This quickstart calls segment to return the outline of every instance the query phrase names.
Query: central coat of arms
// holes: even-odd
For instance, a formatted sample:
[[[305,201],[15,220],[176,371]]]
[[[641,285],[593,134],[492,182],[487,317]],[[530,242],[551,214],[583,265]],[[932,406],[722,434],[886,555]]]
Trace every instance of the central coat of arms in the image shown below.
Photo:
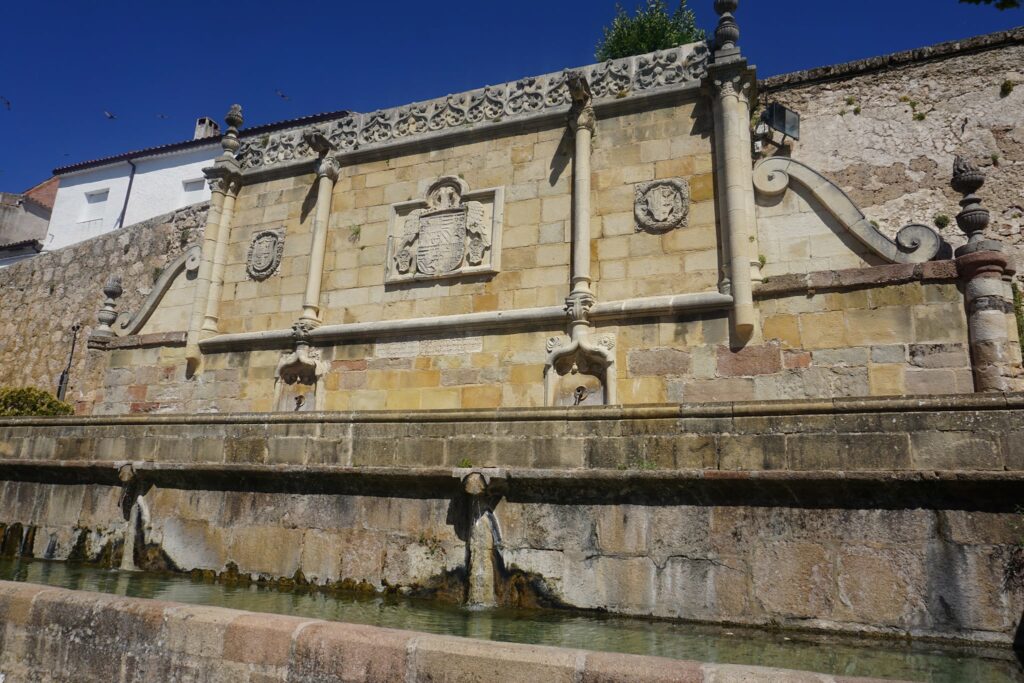
[[[489,226],[485,225],[485,212],[482,203],[474,201],[462,201],[467,188],[463,180],[447,175],[430,186],[426,198],[426,207],[413,210],[405,218],[404,231],[392,248],[393,271],[399,276],[436,277],[454,273],[465,267],[480,266],[484,261],[486,253],[491,247]]]

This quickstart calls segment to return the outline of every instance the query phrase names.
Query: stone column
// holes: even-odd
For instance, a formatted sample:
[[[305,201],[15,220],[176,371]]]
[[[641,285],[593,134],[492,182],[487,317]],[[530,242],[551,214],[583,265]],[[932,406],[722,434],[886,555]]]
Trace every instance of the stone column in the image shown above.
[[[202,247],[202,254],[195,285],[195,294],[188,332],[186,354],[190,368],[193,372],[197,369],[201,356],[198,344],[207,309],[218,241],[221,235],[221,227],[224,223],[224,209],[232,175],[237,175],[237,165],[234,160],[234,152],[238,147],[237,130],[243,121],[240,105],[233,105],[226,118],[229,128],[222,142],[223,152],[213,166],[203,170],[211,187],[211,203],[208,212]]]
[[[218,226],[206,306],[200,336],[204,338],[218,333],[219,314],[226,264],[228,243],[233,215],[235,201],[241,186],[240,179],[236,174],[227,179],[227,191],[224,198],[220,219]]]
[[[977,167],[958,156],[954,163],[954,172],[951,184],[954,190],[966,196],[960,201],[961,211],[956,217],[958,225],[968,236],[968,243],[956,250],[958,274],[963,282],[968,326],[969,342],[976,392],[1005,392],[1014,390],[1014,380],[1020,373],[1020,349],[1010,340],[1007,315],[1013,311],[1012,295],[1005,277],[1013,269],[1000,241],[985,238],[983,233],[989,222],[989,213],[975,193],[983,186],[985,176]]]
[[[589,83],[581,72],[570,72],[568,76],[568,82],[573,101],[569,124],[574,134],[575,142],[573,165],[572,265],[571,282],[571,292],[566,302],[570,317],[570,337],[575,340],[590,326],[587,315],[594,302],[591,286],[591,160],[592,138],[596,128],[596,120]]]
[[[325,154],[318,165],[318,188],[313,230],[312,248],[302,313],[300,320],[315,325],[321,324],[320,311],[320,299],[330,211],[334,187],[339,171],[337,162],[330,152],[330,148],[324,148]],[[305,136],[314,149],[318,149],[316,143],[326,143],[326,139],[318,131]]]
[[[715,136],[721,140],[715,146],[718,189],[724,196],[720,202],[723,239],[728,248],[728,279],[734,302],[734,330],[739,341],[749,340],[755,326],[755,316],[752,294],[752,280],[760,280],[760,265],[756,256],[756,219],[754,197],[750,125],[750,100],[756,77],[735,45],[740,33],[732,15],[738,4],[738,0],[716,0],[715,7],[721,16],[715,37],[715,62],[709,68],[709,79],[715,123]]]

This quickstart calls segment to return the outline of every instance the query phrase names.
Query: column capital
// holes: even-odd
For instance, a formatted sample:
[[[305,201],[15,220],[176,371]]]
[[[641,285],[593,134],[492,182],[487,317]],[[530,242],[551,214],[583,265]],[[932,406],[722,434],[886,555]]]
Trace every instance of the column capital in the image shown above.
[[[333,183],[337,180],[340,170],[340,164],[334,155],[328,154],[321,159],[317,167],[317,172],[318,178],[329,178]]]
[[[573,131],[584,129],[588,130],[593,134],[596,129],[596,116],[592,104],[592,95],[590,85],[583,71],[573,70],[566,73],[566,80],[572,100],[572,105],[569,115],[569,125]]]

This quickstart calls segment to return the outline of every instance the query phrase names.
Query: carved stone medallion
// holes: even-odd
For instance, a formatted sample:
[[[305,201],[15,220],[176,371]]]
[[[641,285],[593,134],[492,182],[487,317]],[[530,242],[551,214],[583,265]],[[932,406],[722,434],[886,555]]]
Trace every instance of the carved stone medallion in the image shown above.
[[[260,231],[253,236],[247,255],[247,273],[253,280],[262,281],[274,274],[280,265],[283,253],[284,241],[285,234],[283,229]]]
[[[656,233],[661,233],[677,228],[686,226],[690,201],[690,192],[687,180],[680,178],[672,178],[637,184],[635,188],[635,199],[634,214],[637,225],[635,230]]]
[[[494,236],[496,227],[500,228],[500,189],[469,193],[465,182],[455,176],[444,176],[429,187],[424,200],[394,205],[387,268],[387,282],[438,278],[473,272],[494,272],[496,265]],[[468,194],[491,202],[468,200]]]

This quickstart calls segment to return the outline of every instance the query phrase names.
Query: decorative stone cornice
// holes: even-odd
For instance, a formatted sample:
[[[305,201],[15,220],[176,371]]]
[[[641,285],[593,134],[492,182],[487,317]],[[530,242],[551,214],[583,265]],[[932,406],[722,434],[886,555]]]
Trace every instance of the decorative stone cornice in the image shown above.
[[[579,72],[589,85],[594,104],[598,106],[624,99],[681,89],[700,82],[706,74],[709,54],[707,45],[701,42],[670,49],[515,81],[422,102],[364,114],[351,112],[315,126],[316,131],[336,154],[379,148],[494,125],[569,112],[572,101],[568,80],[571,73]],[[305,133],[313,131],[312,127],[289,129],[252,137],[243,136],[236,157],[243,172],[317,158],[318,154]]]

